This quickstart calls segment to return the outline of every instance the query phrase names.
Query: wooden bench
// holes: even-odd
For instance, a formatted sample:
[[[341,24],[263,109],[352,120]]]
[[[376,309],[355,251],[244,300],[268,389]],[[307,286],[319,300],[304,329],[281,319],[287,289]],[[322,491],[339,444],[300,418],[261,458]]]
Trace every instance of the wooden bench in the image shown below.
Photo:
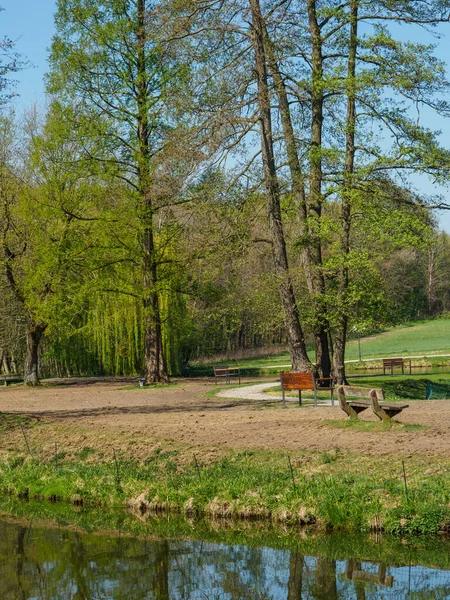
[[[347,559],[347,562],[344,576],[346,580],[350,580],[359,581],[365,583],[375,583],[389,587],[393,586],[394,579],[392,575],[387,575],[386,563],[380,563],[378,569],[378,573],[362,570],[360,560]]]
[[[314,390],[314,405],[317,406],[317,390],[324,390],[331,391],[331,399],[333,407],[334,405],[334,393],[333,378],[317,378],[310,372],[285,372],[280,374],[280,379],[282,391],[282,396],[283,406],[286,406],[285,395],[285,390],[294,390],[299,392],[299,405],[302,406],[302,401],[301,392],[304,390]],[[320,386],[321,382],[325,382],[327,386]]]
[[[10,383],[19,383],[23,382],[23,378],[19,375],[15,374],[1,374],[0,376],[0,380],[4,381],[3,385],[6,386]]]
[[[240,376],[240,369],[237,367],[231,367],[231,368],[227,365],[218,365],[213,367],[216,384],[221,378],[225,379],[226,383],[230,383],[231,377],[237,377],[240,385],[240,381],[241,383]]]
[[[388,403],[384,401],[385,396],[383,389],[370,389],[361,387],[345,386],[339,386],[337,391],[338,393],[339,404],[343,411],[351,418],[358,418],[359,413],[371,407],[373,412],[381,421],[390,422],[393,417],[410,405],[404,404]],[[346,396],[356,397],[357,400],[348,401]]]
[[[387,374],[386,373],[386,369],[390,369],[390,373],[392,376],[395,368],[400,366],[402,370],[402,374],[404,374],[404,370],[405,364],[409,362],[409,374],[411,374],[411,360],[406,360],[406,361],[402,358],[387,358],[382,360],[383,366],[383,375]]]

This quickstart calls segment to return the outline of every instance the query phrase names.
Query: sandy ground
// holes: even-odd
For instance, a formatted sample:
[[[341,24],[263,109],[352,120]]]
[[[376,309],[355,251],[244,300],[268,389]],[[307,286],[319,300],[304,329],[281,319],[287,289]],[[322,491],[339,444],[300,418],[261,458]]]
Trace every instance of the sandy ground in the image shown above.
[[[338,429],[329,425],[327,420],[344,420],[346,417],[339,407],[324,406],[298,408],[293,402],[284,410],[279,400],[269,396],[265,399],[254,399],[207,397],[206,393],[215,388],[212,380],[179,380],[176,385],[165,388],[126,389],[135,382],[125,378],[112,380],[69,380],[35,389],[12,386],[0,387],[0,410],[4,413],[25,413],[37,418],[47,431],[51,428],[69,437],[71,429],[84,432],[83,441],[78,440],[77,444],[101,444],[103,439],[126,438],[128,444],[135,444],[138,451],[141,440],[168,441],[193,449],[227,449],[262,448],[295,451],[330,450],[337,447],[344,451],[374,455],[423,456],[450,457],[450,401],[416,401],[396,419],[404,423],[426,425],[427,429],[415,431],[382,431],[374,432]],[[5,450],[6,443],[11,451],[11,439],[1,436],[0,449]],[[377,420],[368,410],[361,415],[363,420]]]

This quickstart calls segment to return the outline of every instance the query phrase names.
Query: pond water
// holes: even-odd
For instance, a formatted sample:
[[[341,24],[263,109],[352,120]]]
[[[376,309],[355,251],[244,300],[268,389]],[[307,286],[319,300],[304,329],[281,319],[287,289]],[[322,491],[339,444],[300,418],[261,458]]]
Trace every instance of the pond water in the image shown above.
[[[437,375],[442,374],[450,374],[450,366],[428,366],[426,367],[413,367],[411,373],[412,375],[421,376],[431,374]],[[383,375],[383,371],[379,368],[371,369],[357,368],[354,363],[346,363],[346,374],[354,376],[376,376]],[[394,370],[394,375],[399,376],[409,376],[409,367],[405,366],[404,373],[403,375],[400,367]],[[386,375],[390,375],[390,372],[386,371]]]
[[[166,600],[220,600],[379,599],[450,599],[450,542],[440,538],[407,540],[341,535],[319,535],[296,531],[267,531],[260,527],[255,531],[250,527],[235,529],[218,524],[197,526],[185,521],[183,525],[171,519],[139,523],[139,533],[122,530],[88,532],[79,526],[57,520],[38,521],[30,516],[14,517],[4,514],[0,519],[0,547],[1,559],[0,598],[7,600],[95,600],[138,600],[143,599]],[[165,530],[171,533],[165,537],[160,533]]]

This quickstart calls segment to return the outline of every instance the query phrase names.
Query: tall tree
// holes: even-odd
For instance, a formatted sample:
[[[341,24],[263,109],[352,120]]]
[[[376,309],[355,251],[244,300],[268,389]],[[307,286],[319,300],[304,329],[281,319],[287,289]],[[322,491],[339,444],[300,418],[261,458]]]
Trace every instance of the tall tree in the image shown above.
[[[259,114],[259,125],[269,221],[269,229],[272,243],[275,271],[279,285],[281,301],[285,317],[285,325],[288,332],[288,340],[292,364],[292,368],[296,371],[311,370],[311,365],[306,350],[304,335],[301,325],[288,264],[285,239],[281,215],[280,194],[279,185],[275,161],[271,113],[271,104],[268,80],[266,51],[264,42],[265,36],[265,30],[259,0],[250,0],[250,4],[252,20],[252,29],[251,33],[254,50],[257,85],[257,98]]]
[[[33,114],[21,131],[17,128],[15,134],[29,141],[22,143],[21,153],[11,156],[13,144],[4,142],[2,168],[0,172],[2,241],[4,275],[11,291],[26,316],[26,339],[27,349],[24,367],[24,383],[36,386],[39,382],[39,349],[44,333],[67,330],[75,312],[79,309],[81,283],[95,260],[92,250],[94,237],[92,231],[95,191],[91,183],[86,181],[78,169],[67,169],[79,154],[79,149],[61,124],[61,112],[53,107],[47,116],[45,126],[41,127]],[[3,142],[7,139],[6,131],[12,131],[5,128]]]
[[[449,163],[450,153],[439,145],[438,137],[421,124],[420,111],[422,106],[427,106],[443,116],[450,116],[449,104],[442,95],[450,87],[445,77],[444,66],[434,55],[434,47],[422,44],[402,43],[394,38],[389,28],[399,22],[411,25],[434,25],[448,18],[449,2],[437,2],[429,6],[410,1],[395,6],[367,4],[352,0],[347,9],[336,11],[334,18],[324,17],[322,35],[330,46],[327,54],[329,58],[328,86],[332,87],[335,100],[344,91],[342,111],[336,109],[336,115],[342,114],[340,132],[346,141],[342,150],[335,148],[342,156],[340,167],[332,166],[339,174],[337,178],[330,173],[327,178],[335,182],[340,204],[340,229],[338,280],[336,303],[339,308],[335,322],[335,340],[333,368],[335,378],[340,384],[345,382],[345,348],[349,316],[355,308],[352,298],[350,265],[358,260],[352,244],[352,230],[354,226],[354,216],[363,206],[368,189],[380,181],[379,194],[386,190],[386,180],[399,181],[397,173],[402,172],[402,186],[407,187],[408,173],[429,173],[435,178],[444,177]],[[419,218],[426,203],[403,191],[394,195],[400,205],[405,201],[404,219],[410,219],[409,209],[415,208]],[[336,70],[345,68],[347,72],[342,88],[336,82]],[[384,142],[374,135],[367,136],[367,130],[375,127],[382,131]],[[344,61],[336,60],[331,52],[337,48],[344,49]],[[412,109],[418,111],[416,120],[410,115]],[[364,22],[364,32],[359,32],[359,22]]]
[[[178,101],[183,93],[186,69],[177,60],[172,50],[161,37],[163,29],[159,16],[159,6],[147,0],[59,0],[56,21],[57,34],[52,45],[49,90],[69,106],[76,124],[85,128],[86,136],[96,140],[95,149],[89,151],[89,159],[98,172],[125,182],[135,199],[134,217],[138,219],[137,233],[140,241],[140,289],[145,327],[144,373],[147,383],[169,380],[164,356],[161,313],[161,269],[168,259],[161,244],[160,226],[167,222],[164,215],[175,200],[173,189],[168,194],[167,185],[160,186],[163,157],[179,152],[180,166],[167,177],[173,179],[176,173],[182,187],[185,166],[192,164],[193,154],[183,163],[182,156],[187,156],[187,138],[175,134],[180,115]]]
[[[325,291],[325,281],[322,265],[322,245],[318,227],[322,209],[323,200],[321,191],[322,181],[320,144],[311,144],[310,159],[311,163],[310,178],[310,188],[312,192],[308,196],[306,192],[306,177],[300,155],[301,147],[297,142],[292,111],[292,102],[289,96],[287,84],[277,57],[276,49],[270,36],[267,25],[264,19],[264,38],[269,68],[278,102],[287,161],[289,167],[293,198],[298,217],[299,229],[296,236],[302,253],[303,265],[310,300],[314,307],[312,313],[312,326],[314,337],[317,368],[322,377],[329,377],[331,370],[330,353],[326,312],[323,302]],[[323,86],[320,81],[321,71],[320,39],[315,34],[317,27],[314,17],[314,4],[309,7],[311,36],[314,48],[312,64],[314,74],[310,94],[316,116],[311,123],[311,137],[321,140],[323,119],[320,115],[323,103]]]
[[[24,382],[29,385],[38,385],[38,346],[47,324],[37,317],[29,302],[31,294],[27,292],[28,282],[25,275],[30,254],[30,236],[26,226],[20,216],[20,200],[26,192],[22,180],[18,175],[16,149],[14,141],[17,131],[13,118],[1,118],[1,132],[2,146],[0,165],[0,196],[1,200],[0,211],[2,256],[0,260],[3,268],[3,276],[15,301],[21,308],[26,317],[26,351],[24,371]],[[46,293],[45,285],[41,291],[45,297]],[[34,254],[34,261],[38,260]]]

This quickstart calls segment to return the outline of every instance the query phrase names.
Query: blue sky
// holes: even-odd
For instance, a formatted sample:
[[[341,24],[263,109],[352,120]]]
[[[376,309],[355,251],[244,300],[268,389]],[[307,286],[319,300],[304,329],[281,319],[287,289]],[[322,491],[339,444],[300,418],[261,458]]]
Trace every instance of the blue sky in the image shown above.
[[[56,0],[0,0],[0,6],[5,9],[0,14],[0,40],[5,35],[12,39],[16,42],[16,49],[30,60],[32,65],[22,72],[16,74],[15,78],[18,82],[16,90],[19,95],[15,102],[18,113],[35,103],[44,102],[44,85],[43,76],[47,69],[47,62],[48,52],[54,31],[53,16],[56,9]],[[428,113],[423,123],[435,130],[443,130],[442,141],[444,145],[450,146],[450,120],[439,119],[435,115]],[[442,193],[445,199],[450,203],[450,192],[445,189],[437,189],[425,178],[417,178],[415,185],[419,191],[429,195],[438,192]],[[446,59],[450,71],[450,24],[445,27],[448,31],[447,38],[439,41],[439,55]],[[441,228],[450,233],[450,211],[443,211],[438,215]],[[432,37],[423,35],[421,41],[428,42],[433,41]]]
[[[7,36],[16,42],[16,50],[26,57],[34,65],[29,67],[24,72],[15,74],[15,79],[19,81],[16,91],[21,95],[15,102],[19,111],[37,102],[43,101],[44,95],[44,88],[43,75],[47,69],[47,58],[52,36],[54,32],[53,17],[56,7],[56,1],[50,0],[0,0],[0,6],[5,9],[0,14],[0,38]]]

